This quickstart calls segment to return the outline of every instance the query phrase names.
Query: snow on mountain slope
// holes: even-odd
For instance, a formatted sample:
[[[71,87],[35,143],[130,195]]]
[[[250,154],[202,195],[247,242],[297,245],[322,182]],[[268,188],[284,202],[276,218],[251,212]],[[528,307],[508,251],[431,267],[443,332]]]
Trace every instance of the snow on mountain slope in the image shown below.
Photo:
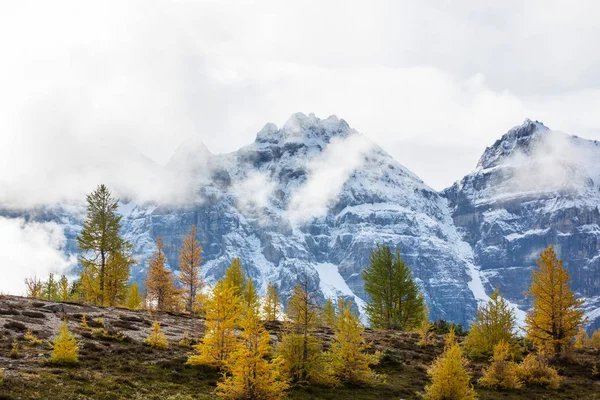
[[[523,124],[512,129],[483,153],[476,170],[443,192],[451,204],[454,222],[467,242],[473,247],[475,263],[480,270],[488,292],[497,286],[514,303],[525,309],[530,305],[522,295],[529,285],[531,271],[541,250],[552,243],[571,274],[573,290],[586,299],[585,306],[593,327],[597,327],[600,305],[599,293],[600,283],[600,214],[598,208],[600,204],[600,143],[552,131],[539,122],[526,120]]]

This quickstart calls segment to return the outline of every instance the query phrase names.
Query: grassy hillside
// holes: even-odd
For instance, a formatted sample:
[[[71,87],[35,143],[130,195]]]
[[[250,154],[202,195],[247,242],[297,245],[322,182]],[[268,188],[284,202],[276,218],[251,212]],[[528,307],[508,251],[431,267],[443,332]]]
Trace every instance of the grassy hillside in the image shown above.
[[[187,330],[193,340],[199,340],[203,331],[203,321],[187,315],[95,307],[69,303],[56,303],[9,296],[0,296],[0,368],[4,373],[4,381],[0,385],[0,399],[209,399],[220,376],[219,372],[206,368],[184,366],[190,349],[176,345]],[[428,381],[426,368],[442,350],[442,345],[420,347],[416,334],[376,330],[368,330],[364,333],[373,346],[384,353],[381,364],[376,369],[387,376],[386,383],[371,387],[341,387],[337,388],[297,387],[290,392],[291,399],[417,399]],[[489,391],[476,386],[480,399],[600,399],[600,380],[592,378],[592,364],[600,361],[598,351],[578,351],[570,362],[562,361],[554,364],[565,380],[558,391],[529,387],[519,391]],[[67,319],[71,331],[75,333],[80,343],[80,363],[74,367],[57,367],[48,363],[49,349],[45,343],[29,346],[23,337],[28,328],[40,339],[50,340],[58,330],[63,318]],[[143,344],[154,320],[158,320],[171,344],[168,350],[154,350]],[[481,371],[488,363],[484,360],[472,360],[471,367],[475,379],[481,376]],[[270,324],[268,328],[274,341],[281,335],[281,324]],[[13,339],[19,344],[19,358],[13,360],[10,356]],[[327,343],[334,333],[324,327],[318,333]],[[87,316],[89,328],[79,326],[83,314]],[[109,335],[98,334],[101,327],[108,328]]]

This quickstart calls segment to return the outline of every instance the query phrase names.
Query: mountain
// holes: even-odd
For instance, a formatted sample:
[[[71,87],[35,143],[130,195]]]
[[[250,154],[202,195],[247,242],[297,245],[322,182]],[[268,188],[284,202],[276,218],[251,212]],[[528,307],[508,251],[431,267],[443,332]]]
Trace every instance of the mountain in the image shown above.
[[[522,294],[527,288],[536,257],[542,249],[552,243],[573,276],[573,288],[585,299],[588,316],[597,326],[600,315],[599,220],[600,189],[600,144],[550,130],[539,122],[527,120],[486,149],[475,170],[443,192],[436,192],[382,149],[335,116],[324,119],[298,113],[292,116],[281,128],[269,123],[258,133],[254,142],[230,154],[212,154],[197,137],[185,141],[158,176],[168,177],[176,191],[169,202],[123,201],[120,205],[123,235],[134,245],[134,255],[138,261],[133,271],[134,279],[143,280],[158,236],[164,239],[169,266],[177,271],[178,250],[190,226],[195,223],[204,251],[204,272],[209,283],[221,278],[233,257],[240,257],[248,275],[252,277],[261,292],[270,280],[278,285],[285,299],[299,279],[305,276],[322,302],[327,297],[350,299],[360,312],[367,298],[362,285],[361,270],[368,264],[370,253],[378,243],[398,247],[424,293],[433,320],[440,318],[467,325],[474,315],[478,301],[484,301],[497,286],[518,309],[521,321],[529,304]],[[83,211],[81,206],[61,205],[17,212],[0,209],[0,215],[38,221],[55,221],[65,226],[66,252],[75,252]]]
[[[593,326],[597,328],[600,324],[600,214],[600,143],[553,131],[537,121],[526,120],[523,124],[512,129],[485,151],[474,170],[442,193],[449,201],[455,226],[473,249],[475,263],[488,293],[497,286],[506,297],[522,309],[527,309],[531,302],[522,295],[529,286],[531,271],[541,250],[552,244],[572,277],[572,289],[586,301],[585,308]]]

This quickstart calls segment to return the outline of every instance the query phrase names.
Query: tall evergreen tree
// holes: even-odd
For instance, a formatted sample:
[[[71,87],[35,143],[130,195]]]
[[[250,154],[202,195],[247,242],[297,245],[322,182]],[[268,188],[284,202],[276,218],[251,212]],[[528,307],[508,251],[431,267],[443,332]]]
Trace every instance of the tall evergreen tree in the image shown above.
[[[107,259],[105,271],[106,272],[105,279],[104,302],[105,305],[112,306],[123,305],[126,300],[128,292],[128,284],[130,277],[130,268],[135,262],[129,254],[129,246],[127,245],[127,251],[118,251],[110,253]]]
[[[130,247],[127,241],[120,237],[119,231],[121,216],[117,215],[118,200],[114,199],[106,186],[102,184],[90,194],[86,196],[87,202],[87,216],[84,222],[82,230],[77,238],[81,255],[79,259],[82,267],[81,278],[86,299],[100,305],[104,305],[107,261],[110,255],[120,253],[125,255]]]
[[[260,306],[260,298],[256,291],[252,278],[248,278],[245,286],[244,291],[242,294],[242,302],[245,309],[252,309],[258,313]]]
[[[202,290],[203,286],[203,279],[201,271],[202,255],[202,248],[199,241],[196,238],[196,226],[192,225],[190,232],[185,236],[183,244],[179,251],[179,264],[180,270],[179,281],[183,289],[184,299],[186,303],[186,311],[193,312],[198,292]]]
[[[58,283],[55,279],[53,273],[49,273],[48,280],[44,282],[43,287],[43,298],[50,301],[58,301],[59,299],[58,293],[59,289]]]
[[[398,249],[393,255],[389,246],[378,246],[371,254],[370,265],[362,272],[365,290],[369,297],[369,301],[366,306],[366,313],[372,327],[376,328],[406,330],[410,330],[419,326],[424,318],[426,306],[422,294],[413,279],[411,270],[400,257],[400,253]]]
[[[516,321],[512,307],[509,304],[500,294],[498,289],[496,289],[487,304],[478,307],[477,311],[476,320],[471,324],[471,328],[465,342],[465,348],[468,353],[474,355],[492,354],[494,348],[500,341],[504,341],[509,346],[513,344],[514,340],[514,330],[516,325]]]
[[[336,328],[336,312],[335,307],[331,298],[327,298],[327,299],[321,311],[321,323],[325,326],[331,328]],[[340,305],[344,306],[343,299]]]
[[[156,309],[162,311],[173,310],[177,304],[179,293],[179,289],[175,287],[173,272],[165,266],[166,260],[162,238],[158,237],[156,241],[157,250],[149,261],[149,268],[145,284],[148,298],[151,303],[155,303]]]
[[[61,277],[59,281],[58,282],[58,295],[59,301],[64,302],[69,301],[70,297],[70,286],[67,278],[65,275],[61,275]]]
[[[278,320],[279,313],[281,309],[281,301],[277,291],[277,285],[268,282],[263,310],[263,312],[267,321],[274,321]]]
[[[577,332],[577,328],[584,323],[584,312],[581,308],[583,301],[578,299],[570,288],[570,276],[562,264],[562,260],[558,260],[551,244],[547,249],[543,250],[537,262],[539,268],[533,272],[528,295],[533,298],[533,306],[526,316],[526,331],[529,339],[541,349],[556,354],[561,354],[570,343]]]

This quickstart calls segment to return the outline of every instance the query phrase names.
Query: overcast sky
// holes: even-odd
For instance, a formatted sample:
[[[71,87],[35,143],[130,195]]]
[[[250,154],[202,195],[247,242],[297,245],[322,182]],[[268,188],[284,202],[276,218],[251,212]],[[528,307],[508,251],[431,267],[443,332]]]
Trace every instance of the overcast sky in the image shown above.
[[[600,140],[600,54],[598,50],[600,3],[593,1],[351,1],[101,1],[24,1],[0,2],[0,183],[5,193],[22,184],[28,187],[52,186],[57,176],[81,174],[87,164],[117,163],[136,150],[163,165],[185,138],[198,134],[213,153],[230,152],[250,142],[267,121],[281,126],[294,112],[314,113],[323,119],[333,113],[376,142],[435,189],[445,188],[474,168],[483,150],[513,126],[528,118],[540,120],[554,129]]]

